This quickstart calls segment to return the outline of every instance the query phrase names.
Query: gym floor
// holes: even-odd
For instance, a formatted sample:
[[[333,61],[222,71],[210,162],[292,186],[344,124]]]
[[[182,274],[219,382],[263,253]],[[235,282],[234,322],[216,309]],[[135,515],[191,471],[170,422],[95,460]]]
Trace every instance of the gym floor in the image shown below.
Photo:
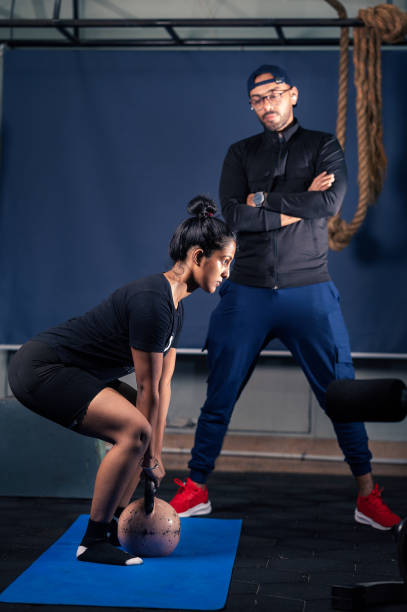
[[[210,479],[210,496],[214,507],[213,518],[243,518],[242,532],[225,610],[233,612],[265,611],[270,612],[327,612],[331,610],[331,585],[350,585],[360,582],[400,580],[395,540],[392,534],[356,524],[353,520],[355,490],[351,477],[313,474],[215,472]],[[1,497],[0,537],[3,550],[0,560],[0,591],[5,588],[66,530],[78,515],[89,511],[89,500],[78,499]],[[384,487],[383,498],[393,510],[403,516],[407,514],[405,479],[397,476],[381,476],[377,481]],[[107,612],[113,608],[14,604],[0,603],[0,612],[24,612],[35,608],[36,612],[97,612]],[[173,476],[182,477],[186,474],[169,472],[160,489],[160,497],[168,501],[175,491]],[[406,604],[374,607],[375,612],[406,612]],[[148,610],[139,608],[116,608],[117,612]]]

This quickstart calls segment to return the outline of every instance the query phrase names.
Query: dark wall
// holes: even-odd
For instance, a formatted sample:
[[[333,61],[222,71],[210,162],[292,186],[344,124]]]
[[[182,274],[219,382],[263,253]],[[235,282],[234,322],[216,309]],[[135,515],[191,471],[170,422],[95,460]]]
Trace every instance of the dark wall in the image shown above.
[[[296,116],[307,127],[333,132],[336,126],[337,51],[265,51],[183,52],[15,50],[5,52],[0,199],[0,343],[21,343],[40,330],[87,310],[119,285],[137,277],[169,268],[167,246],[174,227],[186,216],[185,205],[198,192],[217,198],[220,167],[229,144],[262,129],[247,104],[246,77],[259,63],[281,63],[295,79],[301,94]],[[369,210],[367,221],[351,246],[341,253],[331,253],[331,273],[340,291],[353,351],[407,353],[406,315],[407,311],[407,222],[405,152],[406,121],[402,106],[406,90],[407,54],[402,51],[383,52],[384,137],[389,164],[386,185],[377,205]],[[185,302],[186,320],[181,344],[184,348],[202,346],[210,313],[219,298],[198,292]],[[357,201],[355,124],[352,97],[346,154],[351,181],[344,208],[344,218],[351,219]]]

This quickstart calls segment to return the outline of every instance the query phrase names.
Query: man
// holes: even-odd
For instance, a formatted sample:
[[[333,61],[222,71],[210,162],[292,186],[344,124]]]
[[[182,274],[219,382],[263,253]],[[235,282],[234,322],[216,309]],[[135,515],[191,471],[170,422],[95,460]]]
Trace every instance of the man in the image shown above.
[[[234,406],[253,370],[260,351],[273,338],[277,337],[286,345],[302,369],[323,409],[326,388],[333,379],[354,377],[348,337],[339,304],[339,295],[328,274],[328,218],[339,212],[346,190],[346,170],[343,153],[337,141],[331,134],[303,129],[294,117],[293,111],[298,99],[298,91],[286,72],[277,66],[262,65],[248,79],[249,102],[264,128],[264,132],[238,142],[230,147],[224,162],[220,185],[222,212],[228,224],[237,231],[239,248],[232,273],[220,290],[221,300],[211,317],[207,341],[209,372],[207,398],[200,415],[190,462],[190,476],[185,483],[176,481],[180,486],[171,504],[181,516],[203,515],[212,511],[205,483],[220,452]],[[354,520],[385,530],[399,523],[401,519],[384,504],[378,485],[374,485],[371,470],[367,434],[363,423],[333,423],[338,441],[357,483],[358,491]]]

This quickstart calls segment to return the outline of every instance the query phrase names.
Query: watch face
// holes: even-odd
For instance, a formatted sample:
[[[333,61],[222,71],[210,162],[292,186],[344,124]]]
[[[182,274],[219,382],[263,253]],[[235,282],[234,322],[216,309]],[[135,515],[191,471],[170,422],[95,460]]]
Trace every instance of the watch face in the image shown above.
[[[264,200],[264,196],[263,192],[256,192],[253,197],[253,202],[258,206],[262,204]]]

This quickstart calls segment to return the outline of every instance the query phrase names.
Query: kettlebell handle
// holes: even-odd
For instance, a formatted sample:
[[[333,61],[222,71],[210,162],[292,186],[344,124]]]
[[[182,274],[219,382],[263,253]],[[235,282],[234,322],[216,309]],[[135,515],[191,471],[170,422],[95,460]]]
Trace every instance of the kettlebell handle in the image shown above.
[[[145,514],[148,515],[152,513],[154,508],[154,498],[156,493],[156,489],[154,481],[147,478],[145,478],[144,485],[144,504]]]

